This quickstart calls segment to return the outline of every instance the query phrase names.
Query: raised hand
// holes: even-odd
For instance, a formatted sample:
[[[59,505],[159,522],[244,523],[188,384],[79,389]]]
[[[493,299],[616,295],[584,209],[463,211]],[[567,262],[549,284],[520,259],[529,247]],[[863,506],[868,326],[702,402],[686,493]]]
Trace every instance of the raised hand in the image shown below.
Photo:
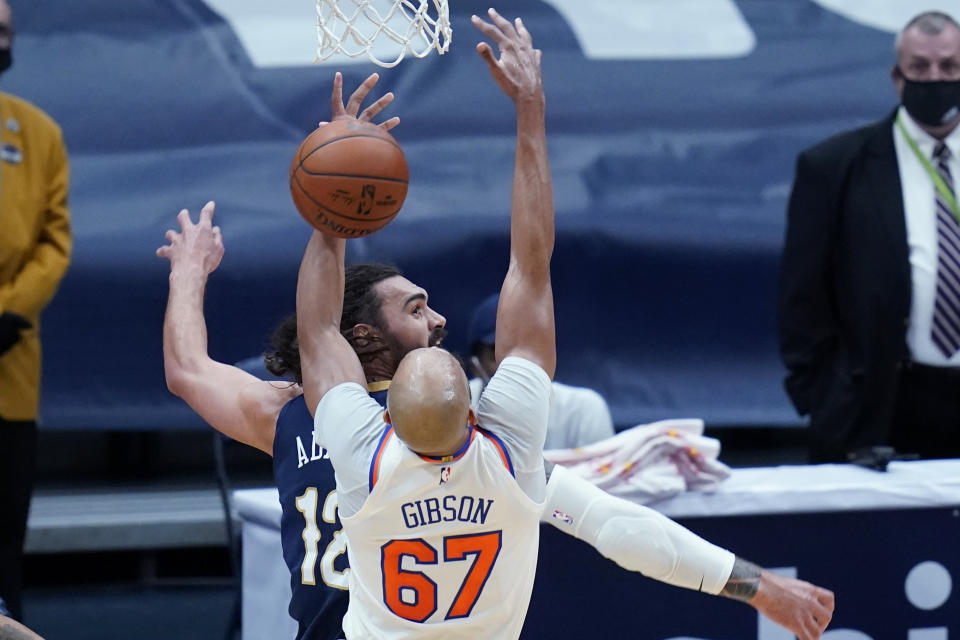
[[[500,57],[496,58],[490,45],[485,42],[479,42],[475,48],[487,64],[491,74],[502,90],[515,102],[533,99],[543,100],[542,80],[540,67],[541,51],[533,48],[531,35],[518,17],[512,23],[501,16],[492,7],[488,12],[492,24],[474,15],[471,20],[475,27],[494,42],[498,46]]]
[[[355,119],[362,122],[372,123],[372,119],[394,100],[394,95],[391,91],[384,95],[360,113],[359,108],[369,92],[379,80],[379,75],[375,73],[371,74],[351,95],[346,105],[343,104],[342,91],[343,80],[341,72],[336,72],[331,97],[331,120]],[[395,116],[377,125],[384,130],[389,130],[398,125],[400,121],[399,117]],[[327,121],[321,121],[319,125],[327,124]]]
[[[204,276],[209,275],[219,266],[224,252],[221,229],[211,223],[216,203],[210,201],[201,210],[198,223],[193,223],[188,210],[184,209],[179,212],[177,218],[181,231],[167,230],[165,237],[169,244],[157,248],[156,255],[171,261],[171,271],[181,267],[194,267],[200,269]]]

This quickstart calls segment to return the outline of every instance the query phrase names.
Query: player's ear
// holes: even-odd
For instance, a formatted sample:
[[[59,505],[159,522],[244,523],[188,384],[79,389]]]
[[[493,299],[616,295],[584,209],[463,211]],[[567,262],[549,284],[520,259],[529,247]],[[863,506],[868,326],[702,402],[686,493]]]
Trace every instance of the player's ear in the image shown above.
[[[352,328],[352,332],[354,337],[361,338],[368,337],[372,328],[370,325],[364,324],[357,324]]]
[[[389,410],[384,410],[383,417],[383,421],[388,425],[392,425],[391,419],[390,417]]]
[[[383,333],[376,327],[372,325],[364,323],[358,323],[351,329],[352,337],[359,340],[376,341],[382,341],[383,337]]]
[[[475,426],[478,424],[478,420],[474,411],[471,407],[468,411],[468,415],[467,420],[468,424]]]

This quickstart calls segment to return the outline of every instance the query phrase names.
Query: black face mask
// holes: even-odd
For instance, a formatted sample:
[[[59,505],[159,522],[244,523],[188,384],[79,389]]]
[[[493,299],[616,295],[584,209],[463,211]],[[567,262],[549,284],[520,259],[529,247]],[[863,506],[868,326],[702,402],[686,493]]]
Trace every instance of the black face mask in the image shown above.
[[[908,79],[900,72],[905,84],[901,100],[903,105],[912,118],[921,124],[933,127],[940,126],[960,115],[960,81],[915,81]]]
[[[12,63],[12,54],[11,49],[0,49],[0,73],[4,72],[11,67]]]

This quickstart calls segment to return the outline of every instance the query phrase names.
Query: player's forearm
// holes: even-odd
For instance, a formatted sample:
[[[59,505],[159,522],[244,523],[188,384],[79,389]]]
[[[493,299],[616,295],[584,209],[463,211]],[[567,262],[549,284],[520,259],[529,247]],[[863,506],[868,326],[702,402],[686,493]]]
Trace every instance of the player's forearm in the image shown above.
[[[545,104],[542,94],[517,102],[517,141],[512,198],[511,231],[511,268],[520,268],[527,277],[549,278],[549,264],[554,246],[554,204],[545,130]]]
[[[498,361],[512,354],[539,364],[552,379],[556,364],[553,304],[550,277],[550,261],[554,245],[554,209],[550,171],[547,154],[542,100],[517,101],[518,132],[511,218],[511,250],[510,263],[501,292],[497,318],[496,355]]]
[[[338,332],[343,305],[345,240],[314,231],[308,244],[299,270],[297,292],[298,329],[300,334],[300,346],[309,350],[317,348],[314,339],[320,332],[331,330]]]
[[[165,373],[167,385],[171,392],[177,395],[182,395],[184,385],[188,384],[189,377],[199,373],[204,362],[209,360],[207,341],[207,332],[203,309],[204,292],[207,276],[202,270],[192,270],[185,267],[172,269],[169,279],[169,293],[163,332],[163,345]]]
[[[299,270],[296,299],[298,326],[298,338],[306,399],[311,409],[320,400],[315,379],[323,366],[323,360],[329,354],[324,354],[324,344],[328,344],[331,332],[339,335],[339,327],[343,304],[345,240],[314,231],[308,244]]]

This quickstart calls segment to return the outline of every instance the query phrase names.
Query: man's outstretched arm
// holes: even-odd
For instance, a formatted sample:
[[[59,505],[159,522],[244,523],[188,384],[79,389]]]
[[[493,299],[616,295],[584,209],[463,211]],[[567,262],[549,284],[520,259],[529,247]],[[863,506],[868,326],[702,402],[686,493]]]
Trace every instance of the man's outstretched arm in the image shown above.
[[[198,223],[193,223],[187,210],[182,210],[178,216],[181,232],[171,230],[166,233],[167,244],[157,250],[157,255],[170,260],[169,293],[163,328],[163,345],[165,376],[169,390],[182,399],[208,423],[225,435],[272,455],[275,425],[283,404],[300,394],[300,387],[291,383],[265,382],[236,367],[215,361],[208,354],[206,325],[203,310],[204,291],[208,277],[219,265],[224,252],[220,230],[211,224],[215,203],[209,202],[201,211]]]
[[[591,483],[558,465],[553,468],[548,484],[543,520],[564,532],[586,542],[623,568],[672,585],[739,600],[750,605],[775,622],[795,633],[802,640],[817,640],[830,622],[834,608],[834,597],[832,592],[803,581],[777,576],[703,539],[655,510],[609,495]]]
[[[545,130],[545,101],[540,68],[541,52],[533,47],[531,36],[519,18],[511,23],[490,8],[491,24],[475,16],[471,19],[475,26],[500,48],[500,59],[496,59],[489,44],[481,41],[476,49],[488,66],[491,74],[503,91],[514,101],[517,115],[517,139],[511,209],[511,237],[510,264],[501,291],[496,323],[496,355],[498,362],[510,355],[519,356],[538,364],[552,378],[556,363],[553,299],[550,276],[550,261],[554,246],[554,206]]]

